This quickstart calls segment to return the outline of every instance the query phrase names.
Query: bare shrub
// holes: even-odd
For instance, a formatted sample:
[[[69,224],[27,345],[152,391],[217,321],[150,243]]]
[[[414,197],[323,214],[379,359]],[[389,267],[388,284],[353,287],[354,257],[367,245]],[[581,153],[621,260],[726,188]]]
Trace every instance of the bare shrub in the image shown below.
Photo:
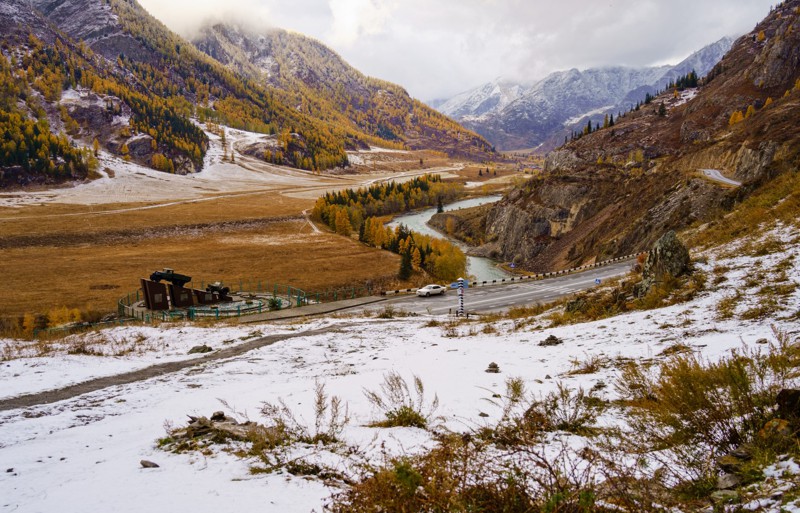
[[[437,420],[434,414],[440,404],[436,394],[430,404],[426,404],[423,381],[416,374],[413,379],[413,393],[405,379],[396,372],[392,371],[385,375],[379,391],[364,390],[364,394],[371,404],[385,416],[383,420],[376,421],[369,425],[376,427],[417,427],[423,429],[427,429],[432,421]]]
[[[571,375],[593,374],[601,370],[608,365],[609,361],[607,357],[600,355],[592,355],[587,357],[583,361],[576,359],[571,360],[572,369],[566,374]]]
[[[684,489],[690,496],[707,492],[716,475],[715,455],[728,452],[743,443],[753,441],[759,431],[772,416],[778,392],[797,378],[800,365],[800,349],[790,343],[788,336],[775,329],[775,341],[764,348],[742,348],[715,362],[704,361],[694,354],[679,354],[663,362],[657,369],[630,363],[623,371],[615,387],[629,407],[629,427],[619,434],[613,445],[626,447],[630,454],[638,454],[660,468],[665,484]]]
[[[496,426],[479,430],[479,437],[506,446],[521,446],[539,443],[546,432],[563,431],[584,435],[593,435],[595,431],[591,426],[604,407],[604,403],[593,395],[593,391],[587,392],[580,388],[574,390],[559,382],[556,390],[537,398],[529,396],[521,379],[517,378],[509,378],[506,382],[505,396],[498,396],[488,401],[501,409],[501,417]]]
[[[314,410],[315,419],[313,428],[298,420],[295,415],[282,399],[275,403],[263,402],[261,412],[268,420],[268,425],[281,435],[282,439],[281,444],[289,444],[297,442],[311,444],[321,443],[324,445],[338,443],[342,432],[350,420],[348,406],[337,396],[329,397],[326,392],[324,383],[316,382],[315,387]]]
[[[333,497],[326,509],[334,513],[353,513],[383,511],[432,512],[493,512],[516,513],[543,512],[583,513],[613,511],[601,505],[601,492],[592,478],[595,474],[594,459],[583,458],[564,445],[559,448],[547,450],[543,445],[525,447],[501,459],[489,444],[468,436],[450,435],[442,439],[437,447],[420,456],[388,459],[380,467],[369,469],[358,483]]]

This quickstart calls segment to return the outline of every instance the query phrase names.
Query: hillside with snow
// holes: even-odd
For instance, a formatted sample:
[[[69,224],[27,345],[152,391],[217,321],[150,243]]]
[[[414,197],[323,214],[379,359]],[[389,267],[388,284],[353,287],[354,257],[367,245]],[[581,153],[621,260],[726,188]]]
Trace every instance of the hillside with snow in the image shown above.
[[[576,459],[583,449],[600,450],[593,432],[624,423],[626,408],[619,406],[621,377],[633,361],[654,366],[684,354],[713,362],[737,352],[762,351],[785,342],[796,349],[800,341],[800,243],[793,229],[779,227],[755,241],[741,241],[695,256],[697,272],[708,276],[709,286],[692,300],[660,309],[640,311],[583,324],[552,326],[552,311],[537,316],[481,318],[459,321],[448,317],[383,315],[381,320],[357,312],[326,319],[275,325],[193,327],[185,325],[115,328],[52,342],[0,341],[0,380],[11,385],[0,390],[0,401],[16,395],[60,387],[96,376],[117,374],[159,362],[189,358],[187,349],[204,343],[216,350],[267,335],[292,334],[292,338],[230,358],[126,385],[114,386],[57,403],[0,411],[0,501],[5,511],[110,510],[121,512],[165,509],[199,512],[236,509],[290,512],[320,512],[354,480],[365,478],[392,458],[411,458],[436,449],[446,431],[469,437],[503,423],[510,411],[503,406],[509,380],[520,382],[534,401],[562,389],[585,392],[601,405],[586,431],[553,430],[538,442],[559,462],[565,446]],[[320,416],[315,387],[324,385],[324,395],[339,397],[347,412],[331,430],[336,444],[295,441],[257,456],[250,441],[175,443],[189,417],[200,418],[222,410],[224,421],[269,426],[281,418],[291,432],[319,433],[332,425],[330,408]],[[392,372],[412,384],[415,375],[425,387],[419,407],[430,414],[430,427],[371,427],[383,414],[364,392],[377,391]],[[796,489],[800,480],[796,456],[788,455],[763,471],[764,478],[738,492],[741,502],[757,504],[756,511],[800,511],[800,503],[794,495],[774,490]],[[770,315],[755,318],[750,314],[763,303],[762,290],[780,285],[787,289]],[[502,443],[492,450],[499,462],[507,457]],[[783,383],[800,385],[796,373]],[[140,461],[159,465],[147,469]],[[493,362],[499,372],[487,372]]]

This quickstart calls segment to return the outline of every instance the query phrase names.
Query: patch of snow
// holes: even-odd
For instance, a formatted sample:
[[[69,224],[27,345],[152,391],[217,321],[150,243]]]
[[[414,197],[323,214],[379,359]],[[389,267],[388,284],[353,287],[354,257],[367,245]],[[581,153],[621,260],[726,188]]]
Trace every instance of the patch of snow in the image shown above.
[[[671,104],[671,107],[676,107],[684,104],[693,99],[698,95],[699,89],[695,88],[687,89],[681,92],[679,98],[675,102]]]
[[[575,116],[566,120],[564,123],[565,126],[569,126],[577,123],[586,118],[598,115],[603,114],[607,111],[614,108],[614,105],[606,105],[608,106],[603,106],[585,113]]]

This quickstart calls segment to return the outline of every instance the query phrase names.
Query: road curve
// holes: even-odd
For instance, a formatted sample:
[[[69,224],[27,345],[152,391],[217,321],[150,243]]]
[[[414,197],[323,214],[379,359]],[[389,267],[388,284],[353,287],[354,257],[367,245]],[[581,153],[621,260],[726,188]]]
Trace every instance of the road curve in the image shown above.
[[[701,169],[705,177],[711,180],[725,185],[734,187],[738,187],[742,185],[742,183],[728,178],[722,175],[721,171],[714,169]]]

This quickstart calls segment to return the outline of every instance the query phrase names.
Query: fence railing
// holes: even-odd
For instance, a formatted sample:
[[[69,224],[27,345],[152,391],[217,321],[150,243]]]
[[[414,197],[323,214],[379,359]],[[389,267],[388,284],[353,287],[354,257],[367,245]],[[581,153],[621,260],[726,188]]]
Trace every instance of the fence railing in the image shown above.
[[[258,314],[271,310],[302,307],[306,305],[332,302],[372,295],[376,291],[371,287],[343,287],[314,292],[307,292],[301,289],[287,285],[273,284],[263,280],[251,279],[239,279],[230,281],[218,280],[210,281],[198,280],[185,284],[186,288],[194,288],[193,283],[198,284],[201,291],[208,284],[218,282],[231,288],[231,293],[242,297],[244,301],[240,301],[229,307],[224,304],[156,311],[146,310],[139,306],[143,299],[141,290],[134,291],[121,298],[118,302],[118,315],[122,318],[130,318],[146,323],[180,320],[195,320],[213,318],[239,317]]]
[[[478,287],[502,284],[508,284],[521,281],[535,281],[583,271],[589,269],[601,267],[624,261],[633,259],[644,253],[637,253],[577,267],[563,270],[537,274],[517,276],[506,278],[490,280],[481,280],[469,283],[469,287]],[[417,288],[409,288],[386,291],[382,291],[380,295],[394,295],[415,293]]]

